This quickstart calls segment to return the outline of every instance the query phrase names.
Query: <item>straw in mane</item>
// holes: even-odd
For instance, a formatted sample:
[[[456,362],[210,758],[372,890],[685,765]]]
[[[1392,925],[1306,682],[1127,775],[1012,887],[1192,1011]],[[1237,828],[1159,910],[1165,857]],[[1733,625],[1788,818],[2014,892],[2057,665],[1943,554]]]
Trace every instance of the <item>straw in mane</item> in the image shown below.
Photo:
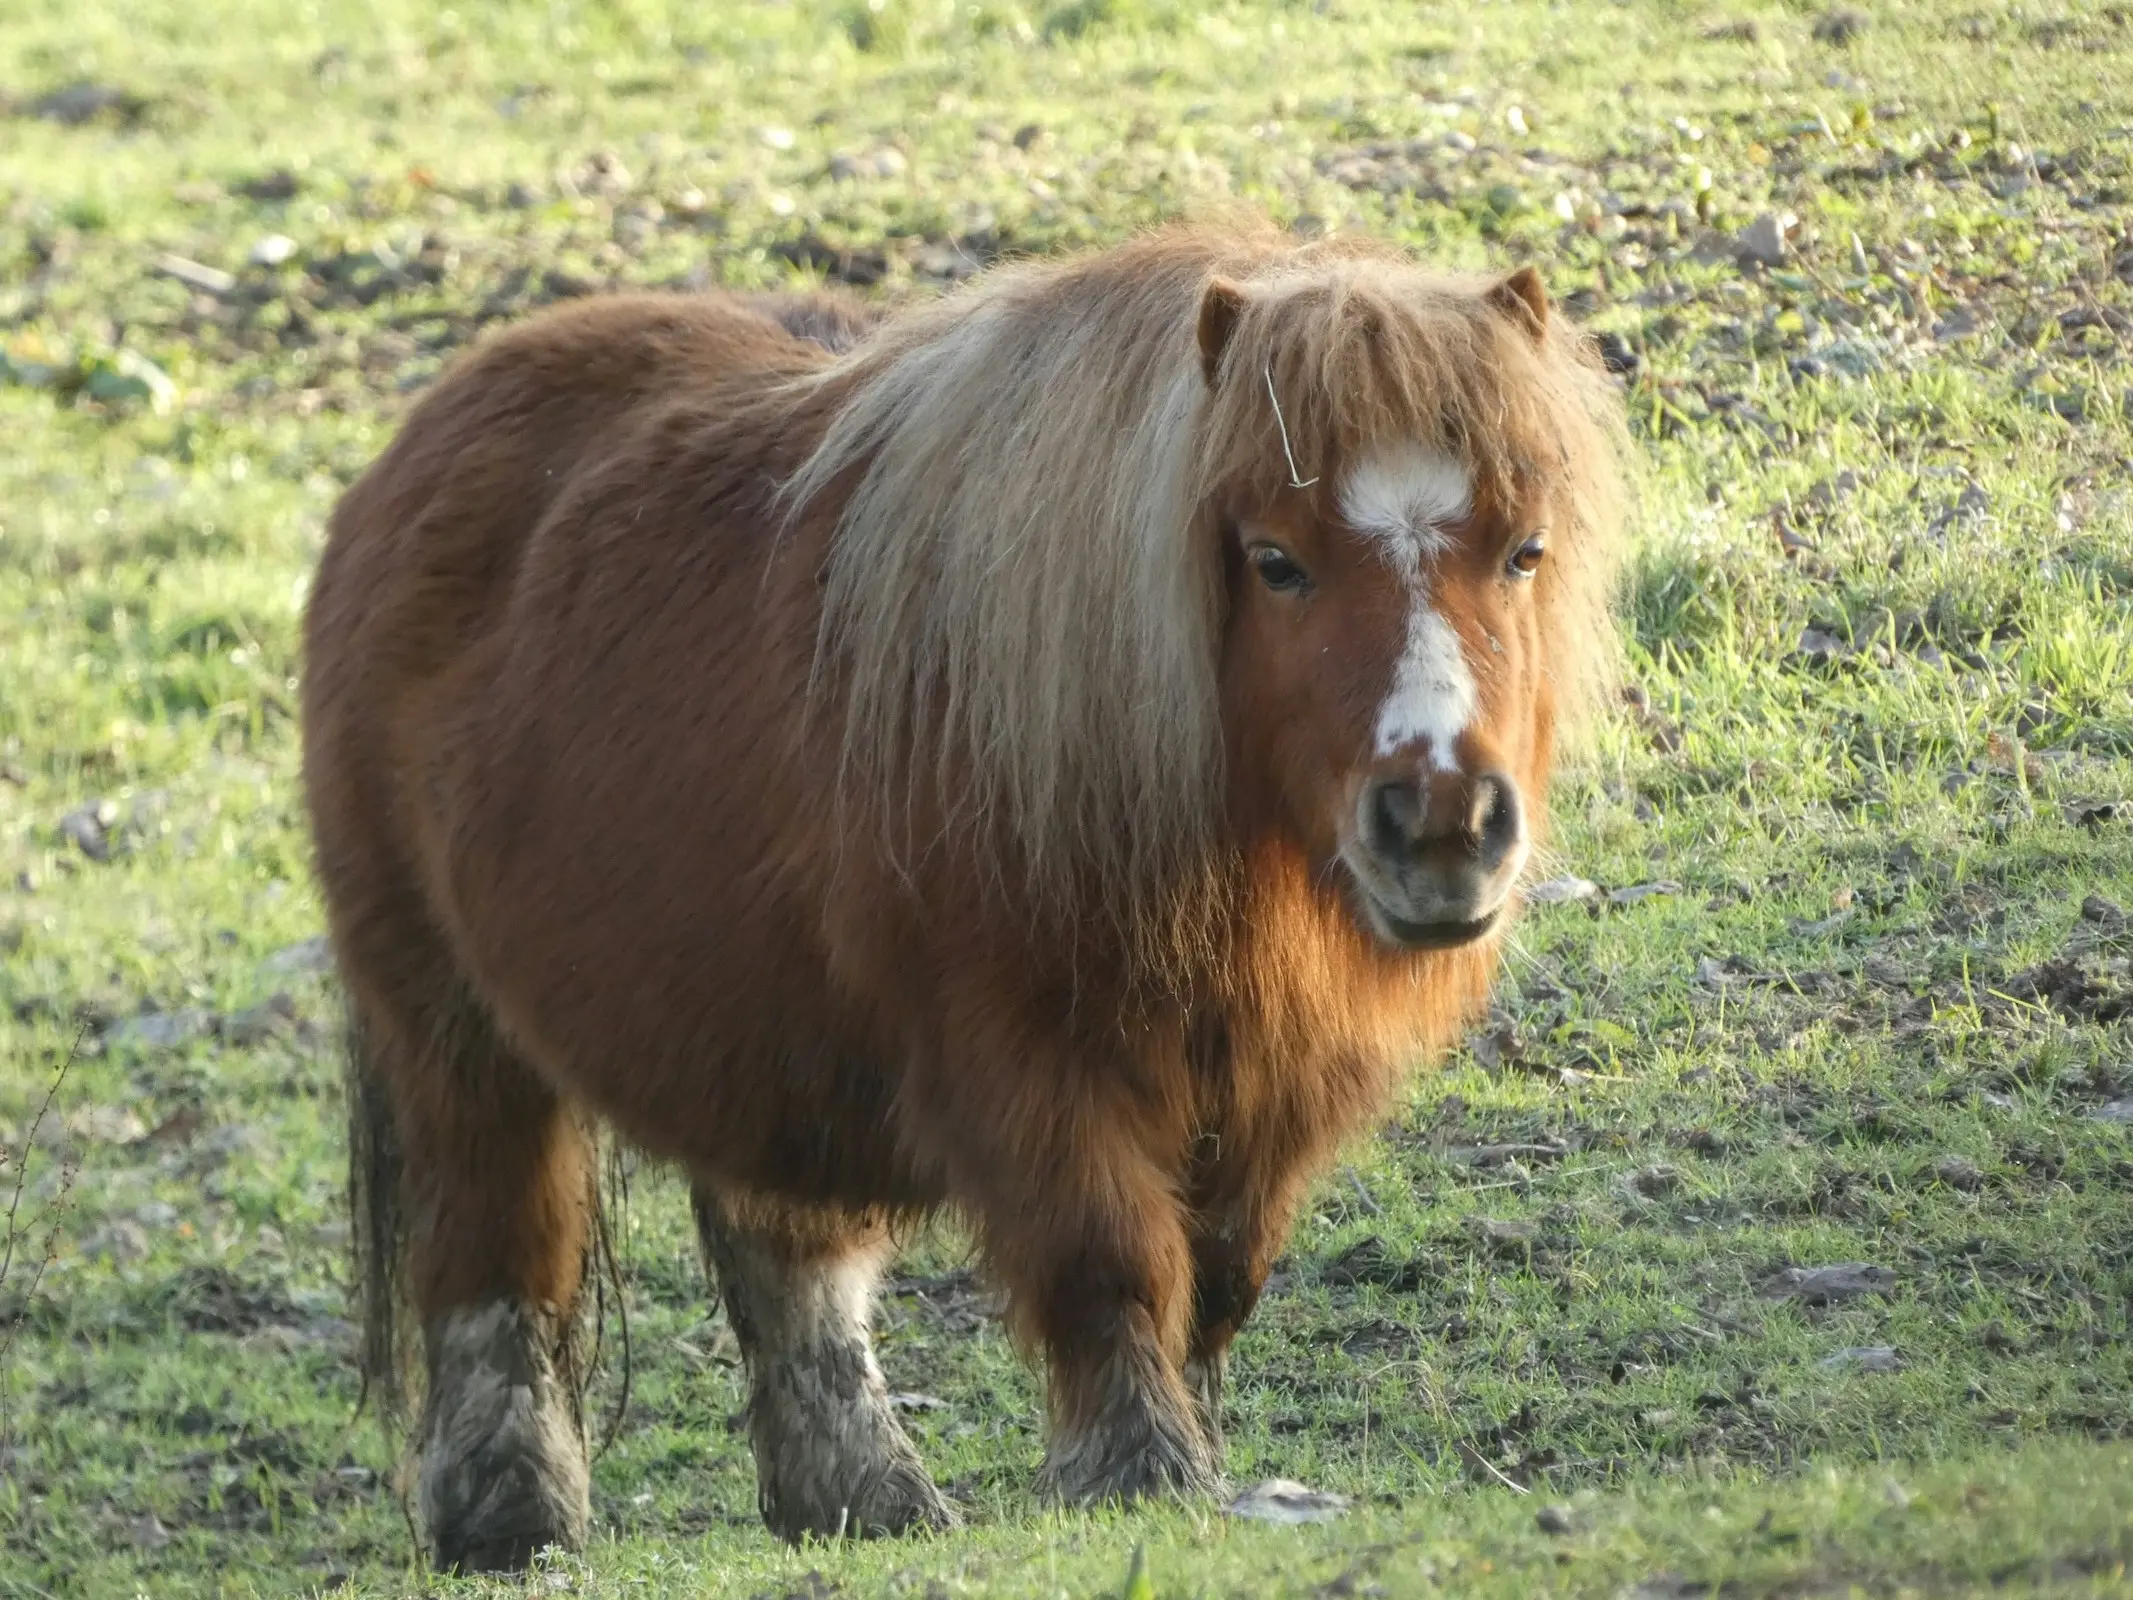
[[[1618,542],[1617,410],[1607,378],[1532,275],[1451,278],[1366,241],[1299,244],[1262,223],[1164,229],[1101,254],[1007,268],[885,323],[839,301],[625,296],[562,307],[484,344],[435,387],[336,513],[307,619],[305,773],[333,939],[364,1048],[352,1065],[351,1144],[374,1365],[406,1309],[426,1353],[421,1509],[440,1563],[504,1568],[586,1535],[585,1466],[566,1354],[591,1236],[585,1115],[690,1173],[701,1235],[748,1366],[761,1511],[787,1537],[953,1522],[890,1407],[867,1327],[897,1220],[952,1209],[969,1223],[1049,1384],[1044,1492],[1071,1502],[1210,1488],[1219,1479],[1222,1370],[1307,1182],[1381,1110],[1414,1051],[1448,1040],[1485,995],[1518,878],[1541,831],[1558,732],[1589,708],[1611,662],[1607,599]]]

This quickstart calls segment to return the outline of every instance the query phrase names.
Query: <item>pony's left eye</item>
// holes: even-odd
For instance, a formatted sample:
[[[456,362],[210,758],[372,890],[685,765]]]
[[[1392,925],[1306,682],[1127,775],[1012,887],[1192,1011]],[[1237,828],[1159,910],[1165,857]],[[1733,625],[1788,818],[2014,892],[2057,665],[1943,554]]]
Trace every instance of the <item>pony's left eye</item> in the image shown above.
[[[1539,568],[1546,552],[1546,540],[1543,534],[1536,533],[1523,541],[1509,557],[1506,565],[1507,575],[1520,579],[1532,578]]]

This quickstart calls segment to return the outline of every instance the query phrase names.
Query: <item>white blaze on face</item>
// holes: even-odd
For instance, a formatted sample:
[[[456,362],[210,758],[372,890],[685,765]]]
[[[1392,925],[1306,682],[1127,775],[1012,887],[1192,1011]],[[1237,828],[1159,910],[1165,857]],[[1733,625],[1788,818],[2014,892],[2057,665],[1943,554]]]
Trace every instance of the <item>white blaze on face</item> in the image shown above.
[[[1404,647],[1376,720],[1375,743],[1381,757],[1417,740],[1426,743],[1439,771],[1456,769],[1455,742],[1474,717],[1478,694],[1457,633],[1431,605],[1428,566],[1450,547],[1445,527],[1471,510],[1472,482],[1464,465],[1444,452],[1414,443],[1365,459],[1350,472],[1340,492],[1343,517],[1360,534],[1375,541],[1409,591]]]

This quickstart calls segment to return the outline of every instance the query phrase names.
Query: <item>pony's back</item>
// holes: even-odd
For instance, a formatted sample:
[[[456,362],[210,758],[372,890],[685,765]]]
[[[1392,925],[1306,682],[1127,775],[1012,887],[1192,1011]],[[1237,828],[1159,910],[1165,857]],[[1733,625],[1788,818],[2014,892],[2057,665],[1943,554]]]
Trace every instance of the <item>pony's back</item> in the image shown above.
[[[641,423],[647,411],[690,392],[715,396],[723,380],[775,371],[801,372],[853,340],[864,320],[835,301],[765,297],[755,303],[674,295],[602,298],[573,302],[501,334],[454,368],[417,406],[389,448],[350,489],[334,513],[307,624],[315,671],[306,679],[307,720],[333,714],[343,633],[393,617],[386,637],[364,645],[409,651],[408,669],[435,663],[431,650],[459,648],[508,587],[514,553],[586,460]],[[371,656],[364,677],[392,669]]]

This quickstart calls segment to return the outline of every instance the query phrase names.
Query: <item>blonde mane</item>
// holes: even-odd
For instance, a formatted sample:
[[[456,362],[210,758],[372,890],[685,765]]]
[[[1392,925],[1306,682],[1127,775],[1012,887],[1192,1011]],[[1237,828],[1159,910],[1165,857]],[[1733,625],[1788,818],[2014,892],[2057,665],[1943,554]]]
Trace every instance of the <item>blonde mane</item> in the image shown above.
[[[1332,516],[1338,468],[1383,440],[1434,443],[1471,463],[1479,485],[1557,482],[1565,495],[1541,602],[1558,691],[1575,702],[1604,677],[1619,509],[1613,396],[1603,372],[1560,317],[1540,342],[1481,297],[1486,282],[1426,272],[1386,246],[1345,239],[1309,244],[1262,225],[1165,228],[1103,253],[993,270],[959,292],[899,318],[801,385],[837,402],[823,438],[784,490],[795,513],[819,501],[838,517],[825,569],[817,680],[840,686],[844,783],[891,827],[920,803],[945,826],[974,827],[992,865],[1044,895],[1086,904],[1092,892],[1129,917],[1222,860],[1223,744],[1217,692],[1222,577],[1209,503],[1218,490],[1269,500],[1297,473]],[[1221,275],[1248,292],[1212,384],[1203,374],[1194,329],[1205,286]]]

